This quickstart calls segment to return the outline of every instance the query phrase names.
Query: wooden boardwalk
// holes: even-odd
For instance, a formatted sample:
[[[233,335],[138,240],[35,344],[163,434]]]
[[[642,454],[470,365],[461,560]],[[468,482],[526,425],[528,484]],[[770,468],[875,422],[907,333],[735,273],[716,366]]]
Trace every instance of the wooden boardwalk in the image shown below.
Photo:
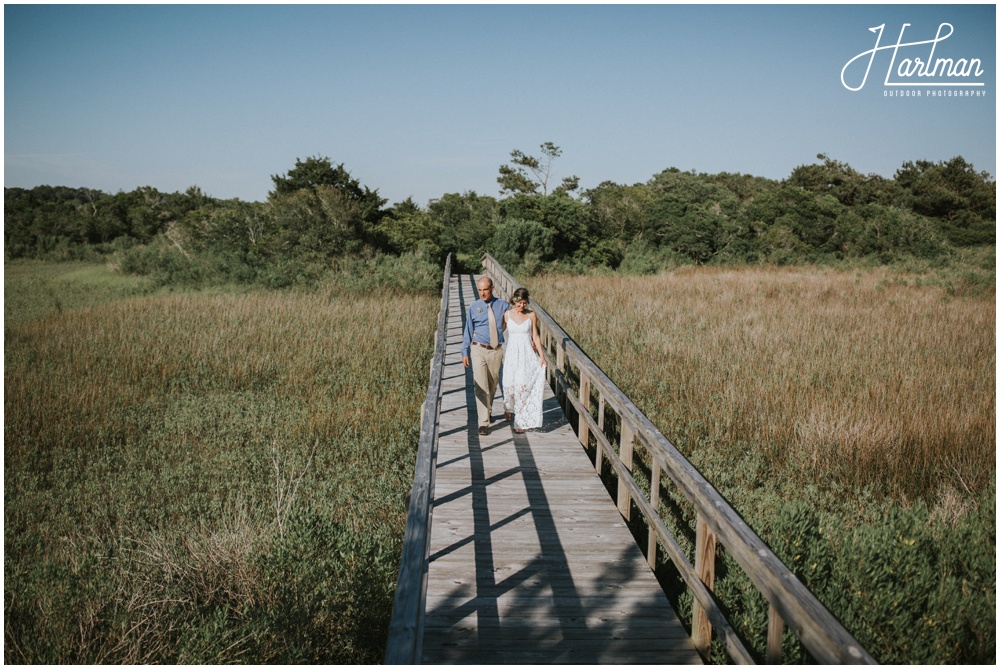
[[[624,522],[550,390],[546,388],[544,426],[516,436],[509,421],[503,421],[500,394],[494,402],[494,423],[489,436],[477,435],[471,371],[462,366],[460,349],[466,308],[477,298],[474,275],[452,276],[440,416],[436,475],[432,496],[432,515],[422,656],[423,663],[510,664],[559,663],[700,664],[700,659]]]

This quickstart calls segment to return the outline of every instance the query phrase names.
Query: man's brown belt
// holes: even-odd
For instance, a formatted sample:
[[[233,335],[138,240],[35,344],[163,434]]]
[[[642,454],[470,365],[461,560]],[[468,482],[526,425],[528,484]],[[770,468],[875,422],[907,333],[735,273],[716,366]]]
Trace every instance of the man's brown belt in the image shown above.
[[[499,345],[494,347],[474,341],[470,343],[475,346],[478,346],[484,348],[488,350],[493,350],[500,349],[502,345]]]

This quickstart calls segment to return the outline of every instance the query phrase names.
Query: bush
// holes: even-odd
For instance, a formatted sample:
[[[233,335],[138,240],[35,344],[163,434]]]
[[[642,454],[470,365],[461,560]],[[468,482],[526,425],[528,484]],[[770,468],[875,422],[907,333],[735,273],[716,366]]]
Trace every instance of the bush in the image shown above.
[[[405,253],[398,257],[390,255],[378,254],[370,258],[342,258],[336,264],[335,269],[327,278],[327,288],[333,291],[344,290],[357,293],[378,292],[388,292],[400,294],[440,294],[443,268],[429,260],[422,251]]]
[[[842,248],[846,256],[877,256],[882,263],[909,257],[933,259],[943,254],[945,250],[940,236],[929,219],[898,208],[875,205],[868,205],[854,210],[848,210],[837,219],[837,226],[845,240]]]
[[[892,502],[877,503],[866,491],[853,491],[861,513],[854,519],[834,502],[836,496],[811,488],[791,502],[771,485],[749,497],[754,508],[745,511],[753,527],[767,528],[761,535],[778,557],[881,664],[944,664],[993,662],[996,642],[995,631],[995,483],[965,513],[950,521],[932,515],[921,502],[908,507]],[[766,643],[767,604],[727,551],[717,567],[715,590],[731,621],[762,660]],[[786,633],[783,662],[809,661],[809,655],[797,640]]]
[[[149,277],[155,286],[200,287],[233,284],[258,285],[266,288],[315,287],[331,279],[343,289],[355,291],[390,290],[403,293],[439,292],[443,267],[432,261],[427,251],[421,249],[398,256],[376,253],[366,250],[365,254],[329,259],[282,255],[266,258],[254,255],[208,250],[192,254],[185,253],[163,236],[148,245],[136,245],[116,251],[114,264],[120,273]]]
[[[553,255],[554,233],[538,222],[521,219],[508,219],[497,226],[487,245],[487,251],[504,267],[509,271],[514,272],[516,268],[524,267],[530,273],[539,268],[540,263],[550,260]]]
[[[665,269],[669,269],[689,262],[674,252],[667,249],[658,249],[644,240],[640,238],[630,244],[625,251],[618,269],[622,274],[631,275],[650,275]]]
[[[150,245],[135,245],[115,252],[113,263],[120,273],[149,277],[155,286],[201,287],[234,283],[246,284],[258,282],[269,287],[283,287],[297,282],[289,276],[299,277],[301,284],[304,271],[300,263],[295,263],[294,269],[289,270],[280,265],[269,272],[259,272],[244,258],[235,253],[205,251],[197,254],[187,254],[163,237],[158,237]],[[283,269],[287,270],[282,274],[278,274]]]

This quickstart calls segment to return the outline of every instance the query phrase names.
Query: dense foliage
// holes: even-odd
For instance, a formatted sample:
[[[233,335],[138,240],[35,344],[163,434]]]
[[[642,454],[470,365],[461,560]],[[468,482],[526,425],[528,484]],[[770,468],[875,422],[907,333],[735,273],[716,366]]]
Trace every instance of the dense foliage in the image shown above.
[[[274,189],[264,203],[213,199],[194,186],[183,193],[164,194],[149,186],[111,195],[88,189],[41,186],[33,189],[5,188],[5,257],[80,258],[116,252],[123,272],[160,276],[164,281],[198,283],[229,281],[277,286],[313,283],[345,258],[412,252],[438,264],[449,250],[473,259],[488,250],[512,269],[520,265],[532,271],[555,265],[574,270],[601,267],[642,274],[678,264],[772,263],[785,264],[863,257],[885,264],[907,258],[936,259],[958,247],[995,243],[995,181],[959,156],[945,162],[907,161],[891,179],[861,173],[822,154],[816,164],[798,166],[782,181],[738,174],[699,174],[671,168],[654,175],[647,182],[628,185],[605,182],[574,197],[579,180],[572,176],[550,191],[548,185],[560,148],[545,142],[540,159],[514,150],[510,165],[500,168],[501,199],[473,192],[445,194],[422,208],[409,199],[385,209],[386,200],[325,157],[300,159],[286,175],[273,175]]]

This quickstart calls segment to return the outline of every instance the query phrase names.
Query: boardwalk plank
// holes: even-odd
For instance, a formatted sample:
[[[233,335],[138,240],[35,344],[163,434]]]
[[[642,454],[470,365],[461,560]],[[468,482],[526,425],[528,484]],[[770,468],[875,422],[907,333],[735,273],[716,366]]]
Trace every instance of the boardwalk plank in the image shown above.
[[[494,423],[489,436],[477,435],[471,375],[460,363],[463,311],[475,298],[475,276],[453,276],[440,417],[427,582],[422,660],[426,663],[498,664],[565,663],[700,664],[689,637],[659,587],[640,550],[551,393],[546,387],[544,425],[538,430],[515,435],[509,422],[502,419],[502,397],[494,400]]]

